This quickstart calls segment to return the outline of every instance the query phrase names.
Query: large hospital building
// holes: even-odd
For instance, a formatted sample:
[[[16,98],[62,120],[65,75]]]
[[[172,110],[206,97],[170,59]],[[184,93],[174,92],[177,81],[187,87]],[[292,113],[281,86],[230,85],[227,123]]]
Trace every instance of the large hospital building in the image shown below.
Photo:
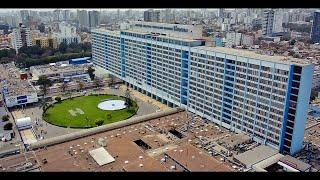
[[[277,56],[267,56],[248,51],[218,47],[209,47],[198,37],[202,30],[197,27],[190,25],[169,24],[146,22],[134,22],[124,28],[117,31],[102,29],[92,30],[92,39],[93,61],[95,65],[105,69],[112,74],[126,82],[129,86],[170,106],[182,106],[194,113],[231,130],[248,134],[255,140],[275,148],[284,153],[294,154],[302,148],[307,111],[312,84],[313,64],[304,63],[301,59],[288,58]]]

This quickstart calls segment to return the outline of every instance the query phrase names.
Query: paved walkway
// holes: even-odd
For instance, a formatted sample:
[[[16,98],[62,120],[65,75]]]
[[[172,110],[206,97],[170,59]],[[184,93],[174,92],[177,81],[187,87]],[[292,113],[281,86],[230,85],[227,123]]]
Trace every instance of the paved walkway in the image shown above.
[[[143,101],[149,104],[156,106],[161,110],[167,110],[171,109],[171,108],[154,99],[153,99],[150,97],[137,91],[132,89],[133,88],[129,88],[130,92],[131,92],[131,96],[135,97],[142,100]],[[127,87],[126,85],[122,85],[121,87],[120,85],[120,89],[124,92],[126,91]]]
[[[13,130],[15,134],[15,137],[9,141],[5,142],[2,142],[0,139],[0,154],[2,154],[2,152],[5,152],[12,149],[16,149],[17,147],[19,150],[21,145],[23,148],[23,143],[21,141],[19,133],[15,126],[14,125]],[[1,135],[5,133],[4,132],[3,127],[6,123],[11,122],[13,123],[14,120],[13,119],[11,116],[11,114],[7,112],[5,107],[0,107],[0,118],[2,118],[2,116],[7,114],[8,115],[10,116],[10,121],[6,122],[2,122],[2,119],[0,119],[0,133]]]

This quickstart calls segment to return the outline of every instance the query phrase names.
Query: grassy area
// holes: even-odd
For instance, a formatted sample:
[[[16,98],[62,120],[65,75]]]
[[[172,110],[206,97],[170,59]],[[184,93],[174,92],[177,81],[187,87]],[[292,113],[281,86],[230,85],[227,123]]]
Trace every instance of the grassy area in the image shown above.
[[[121,110],[111,111],[102,110],[97,107],[99,103],[103,100],[108,99],[120,99],[124,100],[124,98],[112,95],[100,95],[96,96],[92,95],[90,96],[83,96],[65,100],[60,103],[55,104],[47,110],[45,114],[43,115],[45,120],[50,123],[55,125],[65,127],[80,128],[93,127],[98,126],[94,123],[99,120],[103,120],[103,124],[107,124],[123,120],[128,118],[134,115],[138,108],[136,102],[133,102],[133,104],[130,108],[126,108]],[[70,114],[69,110],[76,110],[77,108],[81,109],[85,114],[76,113],[75,117]],[[89,121],[86,120],[87,117]]]

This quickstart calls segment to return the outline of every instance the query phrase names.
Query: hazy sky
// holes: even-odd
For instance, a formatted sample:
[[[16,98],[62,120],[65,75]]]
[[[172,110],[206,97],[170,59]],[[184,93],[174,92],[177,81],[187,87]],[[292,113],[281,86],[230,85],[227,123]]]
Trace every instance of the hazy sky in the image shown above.
[[[31,9],[33,8],[23,9],[14,9],[4,8],[0,8],[0,13],[3,13],[11,11],[27,10],[42,11],[52,11],[58,9],[63,10],[67,8],[49,8],[51,9],[45,8],[47,9],[43,8],[44,9],[37,8]],[[114,11],[118,10],[118,8],[111,8],[113,9],[107,8],[96,9],[94,8],[88,8],[84,10],[107,10]],[[82,10],[81,8],[77,9],[78,8],[68,8],[66,9],[74,11],[78,10]],[[143,11],[148,9],[130,9],[133,10],[138,10]],[[122,11],[129,10],[127,9],[120,9]],[[165,10],[163,9],[155,9],[158,10]],[[175,9],[178,10],[180,9]],[[197,10],[199,10],[198,8]]]

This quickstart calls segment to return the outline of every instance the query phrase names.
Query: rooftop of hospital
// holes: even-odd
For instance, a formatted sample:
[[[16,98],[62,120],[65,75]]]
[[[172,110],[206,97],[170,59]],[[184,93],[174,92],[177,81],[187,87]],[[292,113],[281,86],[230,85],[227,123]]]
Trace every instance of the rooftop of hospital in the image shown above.
[[[250,58],[254,59],[267,61],[279,63],[283,64],[304,66],[307,65],[311,65],[307,60],[290,57],[280,56],[274,56],[259,54],[253,51],[238,49],[229,48],[223,47],[201,46],[196,46],[198,47],[193,47],[193,49],[209,51],[221,53],[224,53],[230,55],[241,57]]]
[[[183,110],[173,109],[172,110],[160,112],[140,117],[134,118],[121,122],[86,130],[79,132],[49,139],[41,141],[31,145],[29,149],[35,157],[37,166],[40,167],[40,171],[91,171],[95,172],[99,171],[154,171],[173,172],[190,171],[194,172],[205,171],[223,171],[232,172],[242,169],[226,160],[222,160],[221,156],[212,154],[211,148],[207,149],[208,145],[216,147],[224,145],[214,144],[210,145],[210,143],[219,139],[222,143],[226,137],[235,136],[236,134],[213,125],[205,123],[201,118],[191,118],[190,114]],[[16,158],[11,157],[0,162],[3,168],[9,169],[13,163],[18,163],[25,160],[22,155],[17,155]]]
[[[149,32],[141,30],[136,29],[134,30],[130,29],[122,30],[111,30],[100,28],[101,29],[97,29],[93,30],[96,32],[103,33],[111,33],[109,32],[120,35],[122,33],[120,32],[125,32],[137,34],[144,35],[152,35],[154,37],[161,38],[165,38],[173,40],[188,42],[196,42],[200,41],[195,39],[189,38],[185,38],[172,36],[166,35],[153,34]]]

